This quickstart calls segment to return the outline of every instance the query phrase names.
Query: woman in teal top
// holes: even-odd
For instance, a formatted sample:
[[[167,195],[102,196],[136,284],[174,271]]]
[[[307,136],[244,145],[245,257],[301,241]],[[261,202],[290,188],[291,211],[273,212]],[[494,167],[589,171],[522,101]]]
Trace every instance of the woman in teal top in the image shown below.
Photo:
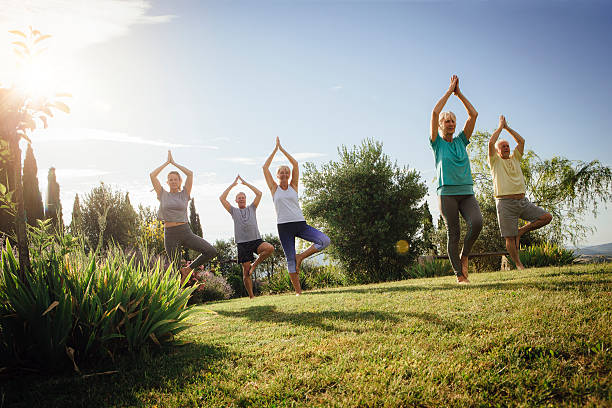
[[[437,191],[440,210],[447,228],[447,252],[456,276],[459,283],[468,283],[468,255],[482,228],[482,217],[477,200],[475,199],[469,159],[466,148],[473,131],[478,113],[459,89],[457,76],[453,74],[448,90],[435,106],[432,112],[430,134],[430,144],[435,157],[438,186]],[[468,119],[458,136],[453,137],[456,123],[456,118],[453,112],[441,112],[448,99],[453,93],[462,101],[468,113]],[[461,253],[459,256],[460,229],[459,214],[463,215],[468,227]]]

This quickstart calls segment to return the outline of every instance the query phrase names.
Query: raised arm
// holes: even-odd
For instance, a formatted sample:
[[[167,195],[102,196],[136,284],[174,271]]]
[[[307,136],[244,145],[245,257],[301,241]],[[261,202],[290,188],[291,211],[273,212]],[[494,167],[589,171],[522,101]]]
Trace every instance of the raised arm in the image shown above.
[[[517,143],[517,147],[516,148],[521,154],[521,156],[524,152],[525,139],[518,134],[517,132],[512,129],[505,122],[505,128],[512,136]]]
[[[492,156],[496,154],[496,149],[495,145],[502,131],[505,127],[506,125],[506,121],[504,115],[500,115],[498,128],[492,134],[488,144],[489,156]]]
[[[458,79],[456,75],[451,76],[451,82],[449,88],[443,96],[437,103],[434,108],[432,112],[430,130],[430,138],[433,143],[438,135],[439,121],[439,116],[443,109],[449,98],[453,93],[458,82]]]
[[[237,176],[231,185],[226,188],[219,198],[221,203],[226,210],[231,213],[231,204],[227,201],[227,197],[232,188],[236,186],[238,184],[239,176]]]
[[[458,79],[457,84],[454,92],[457,96],[462,102],[466,109],[468,113],[468,119],[464,126],[463,131],[467,139],[469,140],[473,132],[478,114],[478,113],[475,109],[467,99],[462,93],[459,88]]]
[[[171,162],[167,160],[167,161],[157,168],[150,173],[150,179],[155,190],[158,198],[159,199],[161,194],[162,188],[160,181],[158,180],[158,176],[161,171]]]
[[[168,159],[169,161],[186,175],[186,180],[183,189],[190,197],[191,193],[193,182],[193,172],[185,167],[175,162],[171,154],[170,149],[168,152]]]
[[[279,146],[279,141],[277,136],[277,142],[275,147],[273,151],[267,159],[263,166],[262,166],[265,179],[270,190],[273,196],[278,186],[269,170],[269,168],[275,155],[278,150]]]
[[[287,158],[290,162],[292,166],[292,178],[290,184],[296,192],[298,191],[299,175],[299,165],[296,159],[291,156],[280,144],[279,138],[277,136],[277,143],[281,151]]]
[[[249,183],[245,181],[242,177],[238,175],[237,180],[239,179],[242,183],[253,191],[255,195],[255,198],[252,204],[257,208],[261,200],[262,196],[262,192],[258,189]]]

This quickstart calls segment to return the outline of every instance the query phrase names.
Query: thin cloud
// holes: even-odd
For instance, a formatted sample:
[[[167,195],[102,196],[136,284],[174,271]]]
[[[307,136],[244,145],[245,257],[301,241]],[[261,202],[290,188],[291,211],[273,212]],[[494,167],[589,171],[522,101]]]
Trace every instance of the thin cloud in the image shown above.
[[[102,43],[117,37],[125,36],[134,25],[143,24],[161,24],[171,20],[176,16],[170,15],[149,15],[152,1],[147,0],[28,0],[0,0],[0,30],[4,36],[7,30],[24,29],[29,26],[34,27],[42,32],[53,35],[54,42],[65,50],[81,49],[93,44]]]
[[[187,147],[217,150],[218,146],[208,145],[199,145],[183,144],[165,141],[145,139],[137,136],[131,136],[126,133],[120,132],[114,132],[100,129],[82,128],[66,128],[64,129],[55,128],[51,129],[41,129],[33,133],[32,139],[37,143],[75,142],[102,141],[107,142],[122,143],[139,144],[172,148],[183,147]]]
[[[335,85],[330,88],[331,91],[337,92],[343,90],[343,86],[341,85]]]
[[[267,157],[244,157],[236,156],[234,157],[230,157],[220,158],[220,160],[227,161],[240,164],[249,165],[260,165],[264,163]],[[327,155],[323,153],[307,152],[301,152],[297,153],[292,153],[292,156],[297,160],[304,160],[318,158],[326,156]],[[287,158],[281,154],[277,154],[272,161],[275,163],[284,162],[288,162]]]
[[[234,163],[242,164],[247,165],[254,165],[258,163],[259,163],[258,158],[246,157],[227,157],[223,158],[220,158],[220,160],[227,161]]]
[[[57,168],[55,172],[58,180],[67,179],[97,177],[105,175],[112,173],[104,170],[94,169],[73,169]],[[39,170],[37,175],[39,180],[46,179],[48,174],[48,170]]]

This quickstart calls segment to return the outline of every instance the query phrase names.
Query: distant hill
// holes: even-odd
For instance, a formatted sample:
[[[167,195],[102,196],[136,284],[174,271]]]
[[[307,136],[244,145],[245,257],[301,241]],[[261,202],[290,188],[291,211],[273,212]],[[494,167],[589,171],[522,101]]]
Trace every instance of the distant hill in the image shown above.
[[[574,248],[574,250],[577,254],[584,255],[603,255],[612,256],[612,243],[608,243],[600,245],[589,246],[581,248]]]

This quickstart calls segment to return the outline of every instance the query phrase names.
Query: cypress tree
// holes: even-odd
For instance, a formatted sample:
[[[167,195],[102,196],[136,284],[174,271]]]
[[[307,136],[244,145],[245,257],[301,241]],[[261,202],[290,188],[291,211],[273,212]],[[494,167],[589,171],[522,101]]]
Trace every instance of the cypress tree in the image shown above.
[[[199,214],[197,214],[195,207],[194,199],[193,197],[190,201],[189,211],[190,211],[189,219],[189,223],[193,233],[201,237],[203,236],[203,231],[201,226]]]
[[[41,220],[44,219],[44,208],[41,194],[39,189],[39,185],[37,177],[37,165],[31,144],[28,144],[25,157],[23,171],[24,203],[27,221],[29,225],[35,226],[37,220]]]
[[[73,205],[72,216],[72,220],[70,226],[70,230],[73,235],[80,235],[82,231],[82,220],[83,218],[82,211],[78,194],[76,194],[75,199]]]
[[[60,198],[60,187],[56,180],[55,167],[50,167],[48,175],[48,186],[45,216],[48,219],[52,219],[53,225],[57,228],[63,228],[62,212]]]

